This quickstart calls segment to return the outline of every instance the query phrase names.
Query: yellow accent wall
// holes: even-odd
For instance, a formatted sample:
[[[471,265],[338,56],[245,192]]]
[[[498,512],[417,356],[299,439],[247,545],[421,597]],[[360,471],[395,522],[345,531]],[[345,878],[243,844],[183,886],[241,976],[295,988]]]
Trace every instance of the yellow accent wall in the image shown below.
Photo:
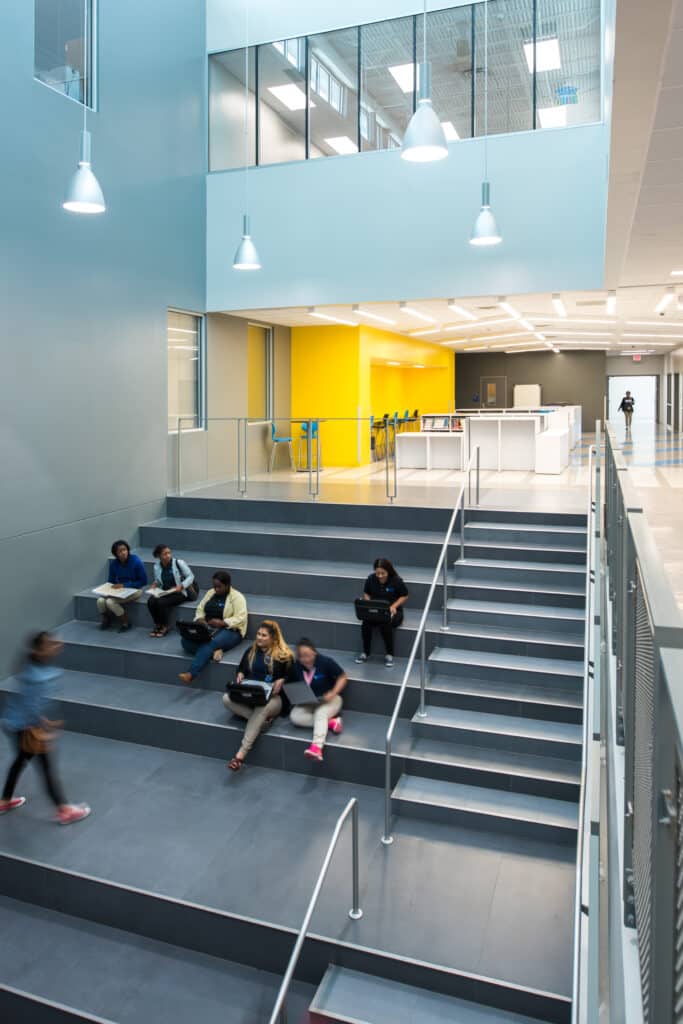
[[[367,326],[350,327],[332,325],[291,328],[291,417],[326,417],[329,421],[321,426],[323,466],[349,466],[367,463],[370,458],[370,423],[363,423],[359,433],[357,424],[334,422],[334,417],[380,417],[384,412],[404,414],[405,410],[419,408],[420,412],[447,411],[453,406],[455,393],[455,357],[452,350]],[[296,440],[300,429],[296,424],[292,429]],[[400,367],[388,366],[389,361],[402,363]],[[421,364],[425,369],[417,369],[414,364]]]

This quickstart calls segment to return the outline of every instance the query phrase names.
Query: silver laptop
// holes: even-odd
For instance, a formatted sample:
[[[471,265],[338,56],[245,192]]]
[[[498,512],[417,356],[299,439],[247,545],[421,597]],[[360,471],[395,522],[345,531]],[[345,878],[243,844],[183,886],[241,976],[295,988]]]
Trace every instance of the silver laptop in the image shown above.
[[[288,698],[293,705],[302,704],[317,704],[321,702],[312,689],[305,681],[299,682],[291,682],[286,684],[284,688],[286,694]]]

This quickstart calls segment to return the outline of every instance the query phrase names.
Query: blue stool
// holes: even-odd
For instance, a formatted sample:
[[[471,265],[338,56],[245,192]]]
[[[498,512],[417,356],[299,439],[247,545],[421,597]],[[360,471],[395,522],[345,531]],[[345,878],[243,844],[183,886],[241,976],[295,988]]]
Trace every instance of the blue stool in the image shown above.
[[[302,421],[298,442],[297,464],[300,470],[303,469],[308,470],[307,453],[308,430],[309,426],[308,421]],[[316,419],[311,422],[311,449],[315,443],[318,467],[322,470],[321,446],[319,432],[319,424]],[[306,459],[302,461],[302,444],[306,453]]]
[[[268,472],[271,473],[273,469],[277,448],[279,444],[287,444],[288,448],[290,463],[292,470],[296,470],[293,454],[292,443],[293,438],[290,436],[277,436],[275,422],[271,420],[271,435],[272,445],[268,467]]]

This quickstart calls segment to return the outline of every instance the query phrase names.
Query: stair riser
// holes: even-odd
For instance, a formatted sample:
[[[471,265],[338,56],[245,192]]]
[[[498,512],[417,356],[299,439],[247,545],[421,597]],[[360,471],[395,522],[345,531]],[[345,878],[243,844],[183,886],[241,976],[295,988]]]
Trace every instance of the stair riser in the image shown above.
[[[558,563],[574,566],[584,566],[587,559],[584,551],[565,550],[559,549],[531,548],[522,546],[493,544],[489,546],[484,546],[469,540],[465,545],[465,557],[469,559],[485,559],[497,561],[533,562],[541,565],[545,562]]]
[[[436,566],[441,546],[435,543],[393,540],[389,534],[383,535],[379,532],[376,539],[363,539],[341,536],[325,537],[306,535],[303,527],[301,534],[278,533],[275,524],[270,532],[214,531],[208,522],[206,530],[190,529],[175,526],[161,531],[156,527],[142,526],[140,530],[140,544],[149,548],[162,541],[181,553],[189,554],[193,549],[215,553],[218,557],[218,569],[222,560],[229,568],[230,554],[282,557],[367,563],[369,568],[377,557],[387,557],[400,569],[402,563],[419,566]]]
[[[521,836],[564,845],[574,845],[576,841],[576,830],[562,827],[498,816],[465,809],[446,808],[436,805],[392,798],[392,806],[395,813],[458,827],[473,828],[510,835]]]
[[[580,688],[582,684],[581,679],[572,674],[548,672],[535,670],[531,671],[527,668],[514,669],[484,664],[476,665],[446,661],[437,658],[429,662],[432,671],[440,675],[471,679],[490,680],[498,682],[505,682],[512,678],[525,682],[536,682],[540,684],[555,684],[562,687],[575,687]],[[574,663],[567,662],[568,667]]]
[[[475,694],[455,694],[429,688],[428,693],[428,703],[434,706],[529,718],[549,721],[581,724],[582,719],[581,709],[573,706],[531,701],[510,700],[498,695],[494,696]]]
[[[526,591],[522,589],[523,581],[519,579],[519,588],[508,588],[489,586],[484,587],[476,585],[473,579],[459,579],[457,583],[449,587],[449,595],[454,598],[465,600],[475,600],[505,603],[510,605],[521,604],[538,605],[539,607],[548,606],[576,609],[582,609],[585,605],[585,598],[584,593],[556,593],[549,591]]]
[[[518,524],[545,525],[561,527],[566,526],[586,528],[586,515],[582,513],[537,512],[521,510],[493,509],[472,507],[467,509],[466,516],[466,522],[499,522],[514,526]]]
[[[417,759],[406,759],[406,773],[412,776],[468,785],[472,785],[509,792],[562,800],[572,803],[578,803],[580,790],[579,782],[567,782],[504,771],[496,771],[442,763],[424,763]]]
[[[421,723],[416,719],[412,725],[416,735],[430,739],[468,746],[476,746],[496,750],[503,750],[558,758],[569,761],[579,761],[581,756],[581,744],[540,738],[532,738],[511,734]]]
[[[553,529],[526,531],[523,527],[517,528],[497,527],[487,528],[486,526],[465,524],[465,544],[474,543],[493,543],[501,546],[520,547],[542,547],[546,546],[554,548],[565,547],[586,550],[586,536],[572,532],[564,532]]]
[[[544,632],[563,633],[572,638],[583,637],[584,633],[584,624],[582,620],[571,619],[561,616],[551,616],[541,614],[543,608],[539,607],[539,615],[516,614],[512,611],[464,610],[460,608],[449,608],[449,620],[451,625],[464,626],[468,624],[490,627],[499,627],[507,631],[513,632],[517,629],[524,630],[536,630],[540,635]]]
[[[445,533],[452,513],[451,509],[380,505],[375,506],[295,501],[279,501],[252,499],[210,499],[186,497],[168,497],[167,502],[167,515],[176,517],[259,522],[286,523],[321,526],[343,525],[350,528],[427,530]]]
[[[241,963],[280,975],[284,974],[295,940],[293,930],[233,915],[221,913],[199,906],[79,875],[15,857],[0,854],[0,891],[13,898],[165,942],[172,936],[180,937],[185,948]],[[511,1012],[530,1015],[555,1024],[570,1024],[570,1008],[568,1000],[474,977],[400,957],[394,957],[353,945],[348,937],[343,945],[309,933],[294,976],[299,980],[318,986],[330,963],[361,972],[477,1002]],[[345,902],[340,902],[340,914],[344,914]]]
[[[455,563],[454,569],[456,582],[472,580],[478,580],[519,584],[522,590],[525,585],[541,586],[548,584],[564,586],[568,589],[575,590],[577,594],[585,595],[585,577],[582,565],[574,567],[568,565],[560,569],[544,569],[540,562],[522,568],[484,561],[484,564],[478,565]]]
[[[104,1018],[94,1016],[61,1006],[35,996],[30,993],[23,992],[0,985],[0,1019],[10,1024],[74,1024],[78,1022],[82,1024],[109,1024]]]
[[[583,657],[583,647],[578,643],[573,643],[573,638],[568,636],[567,644],[543,640],[541,631],[537,641],[519,640],[511,636],[493,637],[469,635],[466,627],[455,627],[451,624],[450,631],[438,632],[438,645],[445,648],[455,648],[463,650],[522,656],[530,658],[547,658],[565,660],[573,662],[581,661]]]

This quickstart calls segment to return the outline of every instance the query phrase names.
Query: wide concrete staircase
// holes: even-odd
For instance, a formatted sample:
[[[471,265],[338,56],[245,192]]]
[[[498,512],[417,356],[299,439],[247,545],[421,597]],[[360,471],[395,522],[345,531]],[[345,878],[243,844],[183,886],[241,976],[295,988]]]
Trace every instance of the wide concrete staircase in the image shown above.
[[[91,801],[94,815],[73,829],[54,830],[36,780],[27,773],[22,791],[35,800],[0,823],[0,925],[13,953],[0,962],[0,1007],[11,1021],[266,1021],[336,817],[351,794],[359,797],[363,921],[348,921],[348,847],[343,839],[301,960],[289,1004],[289,1021],[393,1022],[450,1020],[477,1023],[569,1020],[574,864],[580,775],[586,530],[585,517],[478,509],[466,513],[464,560],[456,543],[449,556],[448,631],[441,630],[441,588],[428,624],[428,707],[418,715],[418,670],[410,680],[394,739],[392,773],[395,844],[382,846],[385,735],[450,516],[447,510],[169,497],[166,518],[141,526],[139,551],[150,570],[152,547],[162,540],[190,562],[203,590],[216,568],[227,568],[249,602],[249,636],[263,616],[277,618],[289,643],[307,634],[348,671],[343,734],[327,743],[324,764],[312,766],[302,755],[309,736],[282,718],[259,740],[239,777],[226,772],[223,763],[238,746],[243,724],[227,715],[219,698],[237,665],[243,645],[208,667],[196,688],[182,688],[176,677],[188,664],[175,631],[161,641],[149,638],[150,619],[142,601],[131,610],[135,628],[126,634],[97,631],[96,600],[89,590],[75,596],[75,618],[59,630],[66,644],[60,708],[69,729],[62,742],[62,770],[72,798]],[[379,653],[365,665],[354,664],[360,638],[351,603],[376,557],[390,557],[408,584],[410,596],[393,671],[385,668]],[[190,618],[193,606],[185,604],[176,615]]]

